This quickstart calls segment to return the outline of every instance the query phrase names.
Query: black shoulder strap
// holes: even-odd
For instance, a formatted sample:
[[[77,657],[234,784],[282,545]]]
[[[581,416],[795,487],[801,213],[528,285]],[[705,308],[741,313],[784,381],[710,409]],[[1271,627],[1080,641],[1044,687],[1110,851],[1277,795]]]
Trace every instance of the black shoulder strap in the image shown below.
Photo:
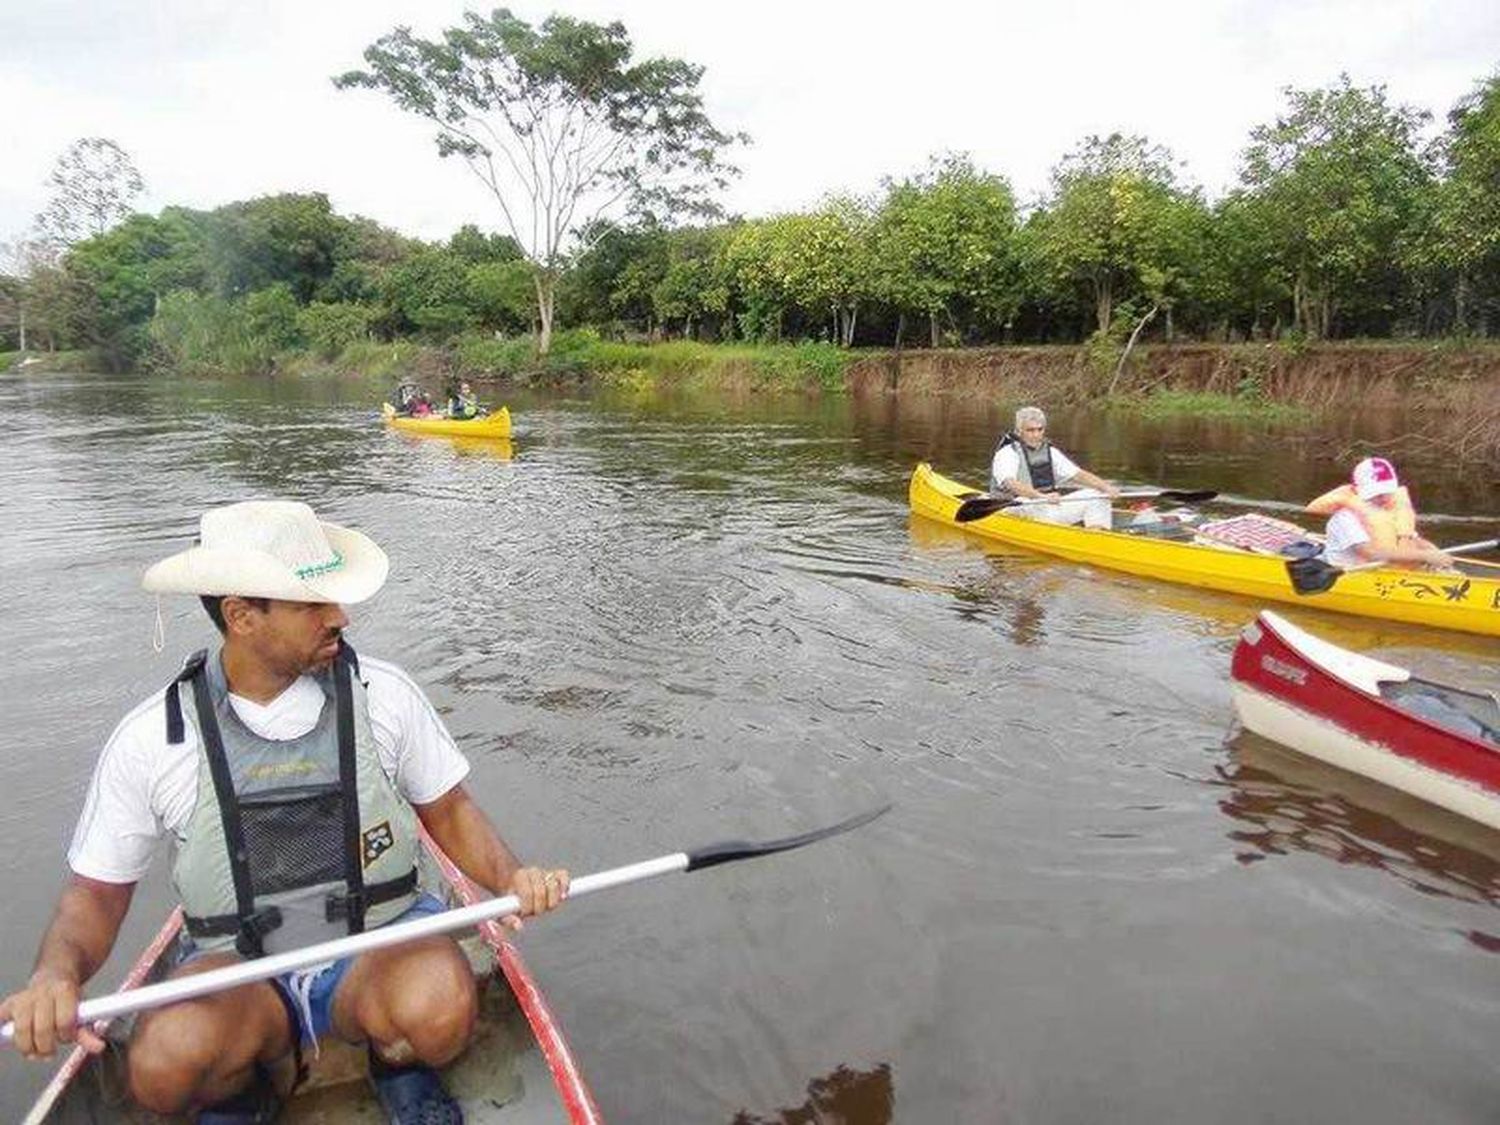
[[[167,740],[170,745],[180,745],[184,741],[185,733],[184,722],[180,700],[180,685],[193,679],[205,667],[208,653],[206,649],[201,649],[189,656],[184,662],[183,668],[168,687],[165,695]]]
[[[343,810],[345,880],[347,891],[348,928],[350,933],[363,932],[366,906],[364,890],[359,799],[351,675],[357,670],[357,658],[351,648],[341,642],[340,652],[333,669],[334,676],[340,781]]]
[[[236,908],[242,928],[240,952],[247,956],[261,956],[260,935],[253,932],[252,923],[255,917],[253,888],[248,863],[248,856],[238,802],[219,725],[215,715],[204,662],[199,661],[190,675],[195,701],[196,719],[217,800],[236,899]]]

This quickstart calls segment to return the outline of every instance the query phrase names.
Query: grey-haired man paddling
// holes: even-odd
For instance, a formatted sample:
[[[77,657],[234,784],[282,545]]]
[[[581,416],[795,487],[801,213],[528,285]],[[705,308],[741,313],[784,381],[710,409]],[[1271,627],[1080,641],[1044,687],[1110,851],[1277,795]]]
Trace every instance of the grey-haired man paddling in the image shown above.
[[[1065,525],[1082,523],[1085,527],[1109,529],[1111,525],[1111,509],[1108,500],[1119,493],[1115,486],[1080,467],[1046,439],[1047,417],[1038,407],[1026,406],[1015,412],[1015,431],[1003,435],[993,455],[989,491],[996,496],[1009,495],[1034,501],[1009,509],[1012,513],[1043,522]],[[1069,494],[1065,501],[1058,488],[1075,480],[1086,486]]]
[[[92,1030],[73,1027],[81,988],[104,962],[160,836],[174,840],[173,881],[185,911],[189,941],[178,973],[197,973],[238,959],[276,953],[442,908],[415,885],[420,823],[472,879],[498,894],[516,893],[526,915],[554,909],[568,893],[568,873],[521,866],[464,788],[468,766],[422,691],[395,665],[353,654],[341,637],[348,621],[341,606],[369,599],[385,582],[389,563],[380,548],[359,532],[323,522],[303,503],[253,501],[210,510],[202,518],[199,545],[156,564],[144,576],[148,591],[199,595],[224,637],[219,652],[195,654],[175,681],[136,708],[117,727],[101,755],[69,853],[70,876],[26,987],[0,1002],[0,1019],[14,1019],[17,1048],[29,1056],[46,1056],[66,1040],[102,1048]],[[329,1035],[370,1044],[372,1078],[391,1121],[433,1124],[462,1120],[433,1071],[462,1052],[476,1018],[476,993],[467,960],[451,938],[438,935],[158,1010],[140,1019],[129,1052],[130,1091],[143,1106],[162,1113],[200,1112],[200,1123],[267,1121],[275,1111],[268,1067]]]

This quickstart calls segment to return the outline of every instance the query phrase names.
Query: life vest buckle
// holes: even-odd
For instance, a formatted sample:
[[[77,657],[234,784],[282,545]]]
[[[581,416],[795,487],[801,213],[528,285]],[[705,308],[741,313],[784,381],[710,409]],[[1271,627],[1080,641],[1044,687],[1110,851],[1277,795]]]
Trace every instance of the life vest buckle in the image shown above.
[[[330,923],[346,920],[351,917],[364,917],[369,905],[369,900],[366,892],[362,889],[344,894],[329,894],[325,900],[325,920]]]
[[[283,923],[283,916],[279,906],[271,905],[254,911],[240,921],[239,931],[235,944],[236,950],[243,956],[254,959],[264,955],[264,937],[280,927]]]

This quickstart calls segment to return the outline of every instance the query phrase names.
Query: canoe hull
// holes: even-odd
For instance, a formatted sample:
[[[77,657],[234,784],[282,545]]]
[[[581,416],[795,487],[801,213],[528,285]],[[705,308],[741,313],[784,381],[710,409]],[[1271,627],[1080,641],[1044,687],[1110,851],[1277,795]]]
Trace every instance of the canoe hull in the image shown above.
[[[917,466],[909,484],[909,504],[915,514],[955,527],[973,535],[1083,563],[1164,581],[1301,606],[1500,637],[1500,578],[1442,575],[1385,569],[1345,573],[1329,592],[1310,597],[1299,596],[1292,588],[1281,557],[1116,532],[1050,525],[1001,512],[961,525],[953,517],[962,498],[976,491],[936,473],[925,463]]]
[[[496,439],[508,439],[511,435],[511,421],[508,408],[504,407],[483,417],[467,420],[438,417],[422,417],[416,418],[399,416],[389,404],[384,404],[382,414],[387,425],[405,432],[460,437]]]
[[[1364,658],[1315,639],[1268,610],[1244,629],[1231,663],[1232,696],[1238,717],[1246,729],[1323,762],[1376,781],[1487,826],[1500,830],[1500,747],[1456,732],[1383,699],[1380,687],[1410,681],[1407,670]]]

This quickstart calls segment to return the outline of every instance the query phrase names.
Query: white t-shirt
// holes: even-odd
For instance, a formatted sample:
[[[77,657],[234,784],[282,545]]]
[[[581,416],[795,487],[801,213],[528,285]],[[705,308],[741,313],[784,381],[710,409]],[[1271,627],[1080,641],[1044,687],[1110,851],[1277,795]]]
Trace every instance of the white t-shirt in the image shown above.
[[[1371,540],[1363,524],[1355,513],[1345,508],[1335,512],[1328,521],[1326,528],[1324,558],[1333,565],[1343,567],[1358,565],[1365,561],[1352,549]]]
[[[184,832],[197,798],[198,739],[194,724],[186,721],[184,742],[176,746],[166,743],[164,688],[130,712],[113,731],[98,761],[68,854],[69,866],[78,875],[112,883],[134,883],[146,873],[160,839]],[[380,763],[400,794],[413,804],[426,804],[442,796],[464,779],[470,768],[437,713],[416,683],[395,665],[361,655],[360,676],[366,682],[369,716]],[[301,736],[314,728],[327,697],[314,679],[305,675],[265,706],[232,694],[228,697],[239,718],[260,737],[283,741]],[[186,716],[191,721],[191,691],[181,693]]]
[[[1008,480],[1021,480],[1020,446],[1016,443],[1010,443],[997,450],[992,465],[993,479],[1002,484]],[[1050,450],[1056,485],[1062,485],[1078,473],[1078,466],[1059,449],[1054,446]]]

